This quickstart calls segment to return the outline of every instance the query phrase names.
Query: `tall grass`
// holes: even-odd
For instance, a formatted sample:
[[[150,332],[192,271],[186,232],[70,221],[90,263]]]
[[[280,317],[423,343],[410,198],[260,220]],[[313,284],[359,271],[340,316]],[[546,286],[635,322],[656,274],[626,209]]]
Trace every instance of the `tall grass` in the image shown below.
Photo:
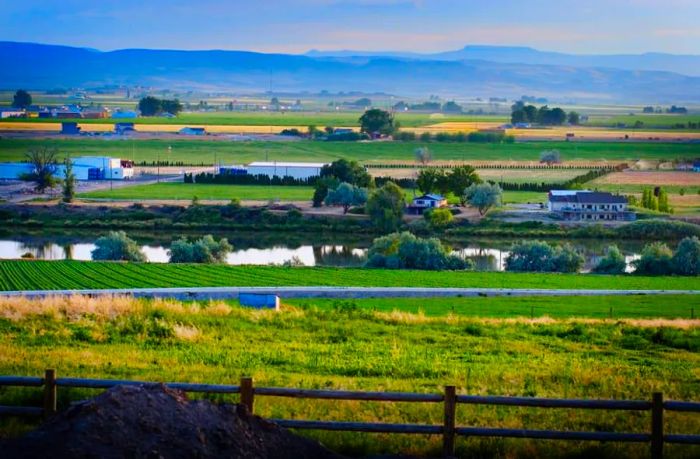
[[[375,310],[345,301],[327,305],[283,305],[281,312],[246,309],[220,302],[182,303],[173,301],[75,297],[32,301],[13,299],[0,301],[0,374],[40,375],[44,368],[55,367],[64,376],[235,384],[243,376],[253,376],[258,386],[406,391],[438,393],[444,385],[455,384],[459,393],[562,397],[648,399],[653,391],[662,390],[669,399],[700,400],[697,372],[700,367],[700,334],[697,321],[638,319],[475,318],[449,312],[438,317],[402,311],[399,299],[394,310]],[[648,413],[637,413],[460,406],[457,419],[460,425],[521,428],[648,431]],[[256,412],[268,417],[386,422],[441,423],[441,405],[257,398]],[[460,457],[564,457],[574,455],[590,457],[636,457],[647,453],[646,447],[611,444],[550,443],[537,441],[460,439],[457,444]],[[354,454],[397,452],[439,455],[439,437],[317,432],[304,432],[343,452]],[[1,389],[0,404],[40,404],[40,390]],[[678,414],[668,417],[668,432],[699,432],[700,416]],[[92,395],[95,391],[63,389],[59,390],[60,405]],[[673,457],[692,457],[700,451],[686,447],[668,450]],[[0,435],[14,433],[28,426],[5,422],[0,425]],[[236,401],[236,396],[210,396],[215,401]],[[589,302],[604,302],[606,298],[589,298]]]

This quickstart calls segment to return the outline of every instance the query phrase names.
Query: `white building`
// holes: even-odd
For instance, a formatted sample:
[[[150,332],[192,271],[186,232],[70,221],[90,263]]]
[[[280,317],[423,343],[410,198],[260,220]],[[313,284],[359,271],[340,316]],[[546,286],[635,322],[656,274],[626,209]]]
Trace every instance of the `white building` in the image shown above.
[[[281,177],[288,176],[297,179],[307,179],[313,177],[320,176],[321,169],[328,163],[282,162],[252,162],[246,167],[248,175],[266,175],[270,177],[276,176]]]
[[[564,190],[551,190],[548,197],[548,211],[566,220],[605,220],[630,221],[636,218],[635,213],[628,211],[628,202],[625,197],[606,192],[576,191]]]
[[[129,179],[133,177],[133,162],[122,160],[118,158],[102,157],[76,157],[71,159],[73,166],[73,170],[76,180],[100,180],[104,179],[119,180]],[[19,179],[21,175],[33,172],[34,168],[30,163],[0,163],[0,179],[11,180],[15,180]],[[61,179],[65,177],[65,166],[59,163],[56,168],[56,176]]]

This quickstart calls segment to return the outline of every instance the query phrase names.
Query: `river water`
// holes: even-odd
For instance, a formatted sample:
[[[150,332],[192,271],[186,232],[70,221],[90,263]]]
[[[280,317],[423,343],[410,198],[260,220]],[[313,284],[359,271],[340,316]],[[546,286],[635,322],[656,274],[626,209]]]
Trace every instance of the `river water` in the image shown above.
[[[228,255],[226,262],[232,265],[279,265],[290,263],[308,266],[360,266],[365,262],[367,249],[371,243],[371,239],[344,239],[333,236],[324,237],[316,235],[290,235],[286,233],[270,233],[256,234],[235,232],[215,234],[216,238],[227,237],[235,249]],[[59,260],[63,259],[90,260],[95,241],[103,232],[78,231],[54,234],[0,231],[0,259],[16,259],[30,253],[35,259]],[[504,262],[515,239],[455,239],[446,242],[457,255],[474,260],[478,270],[499,271],[504,269]],[[607,246],[615,242],[629,261],[636,259],[643,246],[642,242],[586,240],[573,240],[572,245],[583,254],[586,260],[584,271],[596,264]],[[180,237],[180,233],[141,233],[127,233],[140,245],[149,262],[168,263],[168,249],[172,241]],[[196,237],[200,234],[190,233],[187,237]]]

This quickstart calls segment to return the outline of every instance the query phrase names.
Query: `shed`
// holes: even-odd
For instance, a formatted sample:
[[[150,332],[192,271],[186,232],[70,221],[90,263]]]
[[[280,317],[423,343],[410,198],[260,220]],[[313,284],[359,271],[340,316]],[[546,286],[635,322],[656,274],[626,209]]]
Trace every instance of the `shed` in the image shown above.
[[[183,127],[179,132],[179,134],[186,135],[205,135],[206,131],[204,127]]]
[[[280,304],[279,296],[273,294],[251,293],[240,292],[239,295],[239,301],[242,306],[252,307],[259,309],[272,309],[279,310]]]
[[[62,122],[61,124],[62,128],[61,130],[61,134],[68,135],[76,135],[80,133],[81,128],[79,127],[77,122]]]

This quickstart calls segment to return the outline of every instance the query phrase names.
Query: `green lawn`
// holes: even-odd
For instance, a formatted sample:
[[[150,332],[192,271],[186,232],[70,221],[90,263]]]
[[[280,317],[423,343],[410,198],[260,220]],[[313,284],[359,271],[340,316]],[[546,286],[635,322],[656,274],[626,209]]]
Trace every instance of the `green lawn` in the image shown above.
[[[459,394],[499,395],[579,398],[650,399],[653,391],[662,391],[668,400],[699,400],[700,336],[696,327],[683,320],[679,325],[627,321],[478,319],[458,316],[427,317],[411,314],[374,311],[344,303],[314,307],[285,307],[279,312],[244,309],[217,302],[200,304],[124,299],[77,299],[62,301],[0,300],[0,374],[40,376],[45,368],[55,368],[59,377],[78,377],[236,384],[242,376],[252,376],[257,386],[440,393],[445,385],[455,385]],[[515,408],[460,405],[456,417],[458,426],[630,432],[649,432],[648,412]],[[323,420],[440,424],[443,417],[442,404],[306,400],[256,396],[255,413],[266,417]],[[599,458],[646,457],[649,445],[460,438],[457,442],[457,457],[594,457]],[[399,452],[419,456],[440,456],[441,436],[321,432],[303,432],[342,453],[359,456]],[[0,390],[1,405],[41,405],[41,388]],[[665,418],[665,432],[696,433],[700,430],[700,417],[692,413],[675,413]],[[58,388],[59,409],[99,391]],[[697,457],[699,449],[686,446],[666,446],[667,457]],[[16,433],[30,426],[6,418],[0,424],[0,435]],[[206,397],[218,402],[238,400],[237,396],[211,394]],[[586,300],[604,310],[608,305],[608,297]],[[483,299],[485,307],[500,300]],[[395,309],[402,310],[402,300],[396,300]]]
[[[0,161],[24,161],[27,150],[40,147],[49,147],[58,149],[60,158],[64,155],[105,155],[143,162],[164,161],[211,165],[217,162],[225,164],[244,164],[254,161],[330,161],[340,158],[352,159],[367,163],[402,160],[411,163],[415,162],[414,149],[426,145],[420,142],[332,142],[310,141],[270,142],[238,142],[195,140],[142,140],[89,138],[71,139],[14,139],[0,138]],[[575,160],[596,161],[600,160],[617,161],[621,160],[694,158],[700,156],[700,144],[651,143],[563,142],[523,142],[513,144],[435,143],[428,144],[434,160],[505,160],[538,161],[542,150],[558,149],[564,161]]]
[[[79,194],[79,197],[122,200],[177,199],[190,201],[195,197],[205,200],[229,200],[235,198],[242,200],[256,200],[267,201],[271,199],[285,201],[310,201],[313,195],[313,187],[291,186],[230,185],[198,184],[172,183],[159,183],[157,184],[131,186],[109,190],[102,190]]]
[[[585,297],[481,297],[459,298],[405,298],[399,299],[389,298],[350,300],[324,299],[290,299],[283,302],[299,307],[316,307],[322,310],[355,309],[363,311],[372,311],[387,312],[398,311],[434,317],[444,316],[448,314],[467,317],[497,318],[524,317],[583,318],[607,319],[634,318],[697,318],[700,313],[700,295],[677,295],[661,296],[636,295],[630,296]]]
[[[550,274],[449,271],[444,272],[321,267],[317,268],[298,267],[243,266],[100,262],[60,261],[6,261],[0,261],[0,290],[70,289],[224,286],[367,286],[524,288],[623,289],[700,289],[700,283],[693,277],[604,276],[573,274]]]

